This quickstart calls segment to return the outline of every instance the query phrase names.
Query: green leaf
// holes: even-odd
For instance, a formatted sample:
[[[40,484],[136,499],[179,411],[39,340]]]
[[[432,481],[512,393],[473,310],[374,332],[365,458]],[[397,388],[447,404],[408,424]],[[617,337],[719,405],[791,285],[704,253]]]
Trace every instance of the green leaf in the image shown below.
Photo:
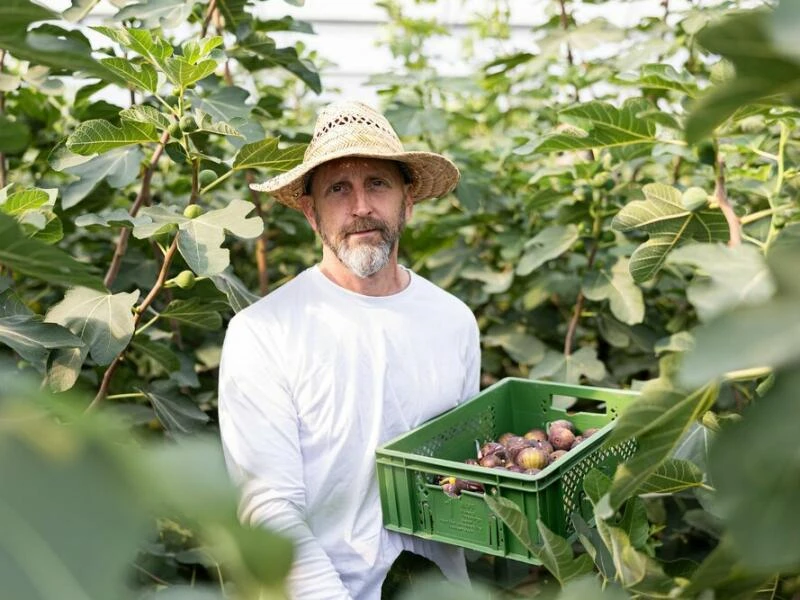
[[[621,529],[616,527],[608,527],[603,524],[599,527],[609,542],[620,583],[627,589],[641,594],[645,597],[656,597],[667,598],[674,585],[673,580],[665,575],[660,566],[655,560],[643,553],[636,550],[625,532]]]
[[[147,218],[147,221],[141,221],[134,226],[133,233],[134,237],[138,239],[142,239],[170,231],[175,225],[179,226],[191,220],[178,212],[178,206],[154,205],[141,210],[139,214],[139,218]]]
[[[523,253],[516,267],[516,273],[521,276],[526,276],[548,261],[558,257],[570,249],[579,237],[577,226],[570,224],[565,226],[555,225],[543,229],[532,238],[526,242]]]
[[[690,244],[674,251],[667,260],[667,264],[691,264],[699,270],[687,289],[687,297],[695,307],[701,320],[707,321],[721,313],[741,305],[758,304],[769,299],[775,293],[775,286],[762,254],[755,246],[743,244],[731,248],[721,244]]]
[[[533,150],[540,152],[549,152],[603,148],[610,148],[634,145],[648,147],[655,143],[656,123],[650,119],[642,118],[642,113],[652,108],[649,103],[640,99],[627,99],[619,109],[606,102],[595,101],[570,107],[561,111],[558,116],[577,127],[544,138]]]
[[[133,182],[137,179],[144,156],[142,150],[137,146],[129,146],[111,150],[102,154],[91,157],[88,161],[62,170],[81,179],[70,183],[64,189],[62,196],[62,206],[66,209],[74,207],[87,197],[99,183],[104,180],[114,189],[121,189]]]
[[[251,15],[244,10],[249,0],[217,0],[217,7],[224,19],[224,25],[227,30],[235,33],[240,23],[245,22],[251,22]]]
[[[102,280],[94,272],[91,266],[77,261],[69,255],[38,240],[30,239],[25,235],[12,217],[0,213],[0,264],[26,275],[52,284],[67,285],[81,285],[100,290],[105,290]]]
[[[51,391],[56,392],[63,392],[72,388],[80,375],[82,367],[88,354],[89,349],[85,344],[81,347],[77,348],[67,348],[57,349],[53,352],[44,382]]]
[[[682,591],[682,597],[701,597],[704,590],[712,590],[716,592],[713,596],[721,598],[748,598],[757,597],[757,591],[761,589],[766,582],[764,576],[753,575],[753,573],[741,559],[736,547],[729,536],[724,536],[714,550],[705,558],[692,575],[690,582]]]
[[[703,473],[699,468],[689,461],[670,458],[663,462],[641,485],[635,494],[655,493],[660,494],[673,493],[702,485],[703,479]]]
[[[257,237],[263,232],[263,220],[257,216],[245,218],[255,207],[251,202],[235,199],[226,208],[210,211],[196,218],[181,223],[178,238],[178,249],[190,268],[198,275],[209,276],[222,272],[229,264],[229,250],[221,248],[226,230],[237,237],[249,239]]]
[[[697,84],[693,76],[685,70],[679,71],[669,64],[651,64],[642,65],[638,74],[623,73],[613,77],[616,83],[637,85],[642,88],[670,90],[679,92],[688,96],[694,96],[697,92]]]
[[[181,365],[178,356],[170,349],[168,345],[157,342],[138,336],[133,339],[131,343],[132,348],[141,352],[152,359],[158,365],[163,368],[169,373],[179,370]]]
[[[158,141],[160,137],[155,127],[149,124],[122,120],[119,128],[109,122],[101,119],[94,119],[81,123],[67,139],[66,145],[69,150],[78,154],[85,155],[103,153],[113,149],[134,144],[144,144]]]
[[[623,207],[613,220],[612,227],[617,230],[625,232],[640,228],[650,234],[650,239],[638,247],[631,257],[630,266],[631,274],[636,282],[643,282],[653,277],[664,263],[668,254],[681,243],[690,240],[705,242],[728,241],[729,231],[725,218],[719,210],[688,211],[681,203],[682,193],[675,188],[662,184],[646,184],[643,189],[646,200],[636,200]]]
[[[126,348],[133,334],[134,324],[133,306],[139,297],[139,292],[110,294],[86,288],[76,287],[68,290],[63,300],[51,307],[46,316],[46,321],[61,324],[77,335],[88,345],[91,357],[98,365],[107,365],[121,352]]]
[[[642,291],[636,284],[630,274],[628,260],[623,258],[616,261],[611,269],[597,270],[590,273],[585,277],[582,290],[585,297],[594,301],[600,301],[608,299],[611,311],[618,320],[630,325],[641,323],[644,319],[645,306]]]
[[[796,498],[800,497],[800,464],[796,459],[796,425],[800,416],[800,404],[797,400],[797,391],[800,384],[800,373],[793,368],[778,373],[774,385],[764,398],[751,404],[744,412],[742,420],[722,429],[711,449],[709,471],[717,491],[716,507],[726,523],[738,554],[754,572],[766,574],[789,571],[800,564],[800,541],[795,534],[800,526],[800,514],[797,510]],[[782,444],[784,439],[793,446],[790,454],[776,453],[776,444]]]
[[[252,111],[252,105],[248,105],[246,102],[250,95],[249,91],[236,86],[225,86],[214,90],[210,95],[202,96],[193,91],[187,92],[186,97],[191,103],[192,107],[211,115],[213,119],[230,123],[236,119],[247,119]]]
[[[119,21],[134,19],[140,20],[144,28],[172,28],[177,27],[187,22],[194,6],[199,0],[139,0],[139,2],[127,5],[115,15],[114,20]]]
[[[148,59],[150,61],[161,65],[173,52],[172,45],[160,37],[154,36],[148,29],[136,29],[114,28],[103,26],[98,26],[93,29],[115,41],[124,47],[133,51]]]
[[[517,504],[510,500],[499,496],[494,496],[488,493],[483,496],[486,503],[494,514],[498,516],[509,529],[522,543],[526,548],[536,556],[541,559],[541,549],[535,545],[530,535],[528,521]]]
[[[781,53],[791,57],[798,63],[800,63],[800,45],[795,34],[800,24],[800,11],[797,3],[790,0],[780,0],[773,12],[770,21],[770,28],[769,35],[774,49],[778,49]]]
[[[210,302],[194,298],[187,300],[173,300],[161,314],[161,318],[172,319],[201,329],[214,330],[219,330],[222,326],[222,318],[218,311],[228,308],[224,303],[218,302]]]
[[[247,70],[254,71],[274,67],[281,67],[296,76],[318,95],[322,90],[319,74],[309,65],[299,58],[295,47],[277,48],[274,40],[268,35],[259,31],[253,31],[243,40],[232,54]]]
[[[592,559],[587,555],[580,555],[576,558],[569,543],[561,537],[553,533],[544,523],[541,519],[537,519],[537,524],[543,541],[540,558],[543,564],[562,585],[571,580],[592,572]]]
[[[17,191],[9,195],[4,202],[0,204],[0,208],[5,213],[12,216],[21,216],[28,211],[35,210],[47,205],[52,206],[50,195],[46,191],[36,188],[30,188]]]
[[[709,135],[741,107],[778,94],[792,93],[800,82],[800,61],[790,56],[793,46],[788,46],[788,51],[770,39],[771,26],[774,22],[771,11],[763,10],[751,10],[733,14],[717,24],[706,27],[697,36],[697,41],[709,51],[724,58],[732,63],[736,74],[734,79],[712,88],[692,106],[686,124],[686,139],[692,145]]]
[[[201,111],[196,111],[196,121],[198,125],[198,130],[221,135],[239,137],[244,137],[236,128],[223,121],[218,122],[214,122],[211,116],[206,114]]]
[[[200,40],[191,40],[183,44],[182,49],[182,56],[191,64],[197,64],[200,60],[205,58],[216,48],[223,44],[223,39],[220,35]]]
[[[16,419],[9,418],[13,413],[9,406],[2,416],[4,426],[0,436],[0,480],[16,484],[0,486],[0,567],[4,597],[21,599],[68,598],[82,599],[123,598],[128,594],[125,583],[130,564],[148,522],[145,512],[137,501],[137,490],[104,450],[80,436],[75,427],[59,425],[39,411],[29,409],[36,394],[34,389],[16,408]],[[101,534],[97,527],[102,523],[113,524],[113,533]],[[2,373],[2,380],[7,382],[7,373]]]
[[[125,209],[119,208],[99,214],[90,213],[81,215],[75,219],[75,225],[79,227],[90,227],[94,226],[105,227],[128,227],[147,224],[151,222],[150,218],[141,216],[131,217]]]
[[[556,600],[594,600],[598,599],[607,600],[628,600],[630,597],[627,593],[616,585],[605,582],[601,584],[596,577],[585,575],[570,581],[563,587]]]
[[[193,402],[187,397],[179,393],[175,388],[174,382],[168,381],[156,381],[148,388],[141,389],[152,405],[157,417],[167,431],[186,434],[202,429],[209,420],[208,416]]]
[[[251,292],[241,280],[229,268],[218,274],[210,276],[210,279],[220,292],[224,293],[227,297],[229,306],[237,313],[254,302],[260,299],[260,296]]]
[[[642,389],[640,397],[633,401],[617,421],[607,443],[616,444],[634,437],[637,443],[636,453],[627,462],[618,465],[609,495],[610,508],[617,509],[628,498],[637,494],[639,489],[661,465],[678,443],[694,421],[713,405],[718,395],[718,386],[712,383],[689,394],[677,389],[654,385]]]
[[[490,328],[482,338],[484,345],[488,347],[498,346],[504,349],[515,362],[528,365],[540,362],[545,357],[545,346],[540,340],[526,332],[524,326],[512,325],[495,325]]]
[[[592,380],[600,381],[605,377],[606,371],[604,364],[597,359],[596,349],[588,346],[584,346],[568,356],[552,350],[547,350],[544,359],[540,362],[529,372],[528,377],[535,380],[544,379],[574,384],[578,384],[584,376]]]
[[[217,67],[217,61],[210,59],[203,60],[197,64],[193,64],[182,57],[172,57],[165,60],[163,66],[164,72],[171,81],[177,86],[181,88],[186,88],[213,73]]]
[[[157,74],[152,65],[145,63],[138,64],[122,58],[104,58],[100,60],[100,63],[123,79],[133,88],[143,90],[152,93],[156,92],[158,85],[158,79]]]
[[[571,519],[579,540],[586,550],[588,554],[594,562],[600,573],[606,580],[613,581],[616,577],[616,569],[614,565],[613,558],[608,547],[600,535],[596,528],[591,528],[581,516],[577,512],[571,513]]]
[[[763,305],[739,309],[725,314],[701,326],[694,330],[695,342],[693,348],[687,353],[680,375],[681,381],[687,385],[699,385],[728,372],[751,368],[766,367],[778,368],[795,363],[800,357],[800,345],[796,344],[800,336],[800,305],[795,297],[776,299]]]
[[[30,130],[24,123],[14,120],[4,114],[0,114],[0,153],[12,154],[16,154],[26,149],[30,143]]]
[[[168,129],[171,124],[169,117],[153,107],[145,105],[135,105],[120,112],[120,117],[125,120],[151,124],[161,130]]]
[[[34,317],[24,315],[0,316],[0,342],[10,347],[24,359],[28,361],[38,369],[43,371],[50,350],[55,348],[84,346],[82,340],[63,327],[52,323],[45,323]]]
[[[234,157],[233,169],[266,168],[276,173],[288,171],[302,161],[306,145],[294,145],[287,148],[278,148],[279,138],[269,138],[242,146]]]

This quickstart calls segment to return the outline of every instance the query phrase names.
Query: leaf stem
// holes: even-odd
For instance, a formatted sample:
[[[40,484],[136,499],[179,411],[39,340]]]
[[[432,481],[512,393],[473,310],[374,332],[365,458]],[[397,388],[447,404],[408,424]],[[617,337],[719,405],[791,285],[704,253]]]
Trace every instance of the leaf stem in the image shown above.
[[[147,329],[153,324],[160,318],[160,314],[158,312],[156,315],[138,329],[135,331],[134,335],[138,335],[140,334]]]
[[[723,375],[723,379],[727,381],[731,381],[750,380],[766,376],[772,373],[774,371],[769,367],[754,367],[756,368],[745,369],[727,372]]]
[[[135,392],[131,393],[115,394],[106,396],[106,399],[111,400],[131,398],[135,398],[146,397],[146,395],[142,392]]]
[[[200,189],[199,194],[203,195],[224,181],[232,175],[235,171],[235,169],[231,169],[221,175],[216,179],[210,183],[206,186]]]
[[[775,210],[777,198],[781,191],[785,174],[785,161],[784,157],[786,144],[788,139],[788,129],[785,123],[781,121],[781,128],[777,158],[777,173],[775,187],[772,194],[768,195],[768,201],[771,209]],[[779,230],[776,226],[774,218],[772,219],[765,244],[765,250],[767,250],[777,236]]]
[[[136,198],[129,212],[131,217],[135,217],[140,209],[142,205],[148,204],[150,200],[150,186],[153,173],[169,138],[169,133],[165,131],[162,135],[158,145],[155,150],[148,166],[143,173],[141,186]],[[120,269],[122,260],[127,250],[128,241],[131,234],[131,228],[126,227],[121,232],[117,242],[113,257],[108,270],[104,279],[104,285],[110,289],[118,274]]]
[[[725,177],[725,166],[724,159],[720,153],[716,163],[716,178],[714,194],[721,210],[729,226],[730,237],[728,245],[732,247],[740,245],[742,240],[741,235],[741,226],[739,220],[730,203],[726,192]]]

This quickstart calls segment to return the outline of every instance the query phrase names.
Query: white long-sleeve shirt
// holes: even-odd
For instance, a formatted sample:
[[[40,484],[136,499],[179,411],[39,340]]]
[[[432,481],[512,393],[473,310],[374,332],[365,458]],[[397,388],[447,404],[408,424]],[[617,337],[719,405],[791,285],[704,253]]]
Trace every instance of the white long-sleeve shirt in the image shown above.
[[[480,365],[479,332],[474,316],[465,304],[412,271],[409,286],[394,295],[377,297],[356,294],[333,283],[315,266],[233,317],[224,339],[218,392],[220,430],[228,468],[242,488],[242,519],[283,533],[295,541],[295,559],[289,579],[290,596],[299,600],[351,598],[361,600],[379,599],[383,579],[403,548],[428,557],[450,578],[467,580],[462,550],[383,529],[375,465],[375,448],[478,393]]]

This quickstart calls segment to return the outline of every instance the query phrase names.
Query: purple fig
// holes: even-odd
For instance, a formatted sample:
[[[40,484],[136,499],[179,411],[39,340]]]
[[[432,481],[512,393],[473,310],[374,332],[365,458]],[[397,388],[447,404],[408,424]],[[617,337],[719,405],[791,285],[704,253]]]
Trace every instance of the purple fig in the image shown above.
[[[549,436],[549,440],[555,450],[569,450],[574,442],[575,436],[570,430],[562,428],[551,428]]]
[[[557,450],[550,454],[549,459],[550,464],[558,460],[568,452],[565,450]]]

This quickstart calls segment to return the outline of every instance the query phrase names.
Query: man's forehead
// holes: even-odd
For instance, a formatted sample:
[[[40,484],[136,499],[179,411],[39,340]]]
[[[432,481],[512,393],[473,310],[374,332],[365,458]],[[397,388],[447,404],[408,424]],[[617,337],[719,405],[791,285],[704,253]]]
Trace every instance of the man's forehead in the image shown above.
[[[325,177],[336,176],[340,176],[348,173],[371,172],[380,172],[396,174],[400,174],[400,167],[393,161],[389,160],[364,157],[346,157],[326,162],[316,168],[317,173]]]

